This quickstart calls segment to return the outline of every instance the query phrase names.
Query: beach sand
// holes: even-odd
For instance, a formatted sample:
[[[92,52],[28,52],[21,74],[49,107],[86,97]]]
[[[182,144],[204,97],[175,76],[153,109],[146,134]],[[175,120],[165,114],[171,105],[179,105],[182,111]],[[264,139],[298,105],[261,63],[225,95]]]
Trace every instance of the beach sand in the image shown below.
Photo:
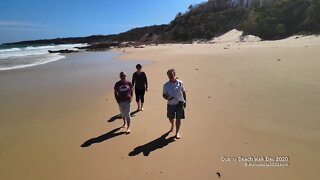
[[[220,179],[232,179],[316,179],[320,177],[318,170],[320,157],[317,153],[320,148],[320,110],[320,73],[319,69],[320,45],[320,38],[301,37],[278,41],[237,43],[229,42],[210,44],[168,44],[135,49],[136,48],[114,49],[124,53],[116,59],[128,68],[132,65],[132,70],[128,69],[128,75],[134,71],[136,60],[145,60],[153,62],[143,67],[149,78],[149,90],[146,94],[145,111],[134,114],[130,135],[124,135],[124,129],[118,129],[122,124],[122,120],[115,118],[119,111],[114,99],[112,87],[119,74],[107,79],[103,75],[103,65],[94,63],[88,71],[80,71],[62,79],[54,69],[61,68],[67,64],[59,65],[62,61],[47,64],[31,70],[24,69],[17,71],[0,72],[1,86],[0,179],[159,179]],[[166,134],[170,127],[166,114],[166,102],[162,97],[162,86],[167,80],[166,71],[170,68],[175,68],[178,76],[184,83],[187,91],[186,119],[182,123],[181,131],[182,139],[173,139],[174,133]],[[288,167],[246,167],[244,162],[223,162],[229,157],[289,157]],[[11,72],[15,80],[2,78]],[[136,103],[132,102],[132,110],[136,109]],[[39,74],[44,79],[38,83]],[[267,163],[255,161],[250,163]]]

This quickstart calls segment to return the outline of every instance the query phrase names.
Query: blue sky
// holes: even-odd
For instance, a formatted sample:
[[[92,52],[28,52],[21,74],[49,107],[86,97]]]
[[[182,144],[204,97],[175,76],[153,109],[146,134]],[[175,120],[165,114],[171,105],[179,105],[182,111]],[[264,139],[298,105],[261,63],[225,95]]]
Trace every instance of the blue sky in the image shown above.
[[[207,0],[116,0],[57,0],[53,1],[37,0],[0,0],[0,43],[27,40],[52,38],[63,37],[70,37],[85,36],[99,34],[112,34],[126,31],[132,28],[158,24],[167,24],[173,19],[178,12],[185,12],[190,4],[198,4]]]

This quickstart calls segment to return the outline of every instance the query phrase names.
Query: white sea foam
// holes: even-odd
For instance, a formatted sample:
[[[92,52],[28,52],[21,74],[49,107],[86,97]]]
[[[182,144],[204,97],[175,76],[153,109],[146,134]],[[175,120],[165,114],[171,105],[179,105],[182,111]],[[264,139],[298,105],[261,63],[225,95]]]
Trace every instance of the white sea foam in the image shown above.
[[[0,53],[3,52],[8,52],[21,51],[21,49],[19,48],[12,48],[8,49],[0,49]]]
[[[35,55],[48,54],[48,50],[36,51],[25,51],[21,50],[23,51],[12,51],[8,52],[0,53],[0,60],[5,60],[6,58],[15,57],[22,57],[31,55]]]
[[[29,64],[19,64],[11,66],[5,67],[1,67],[1,64],[0,67],[0,71],[3,70],[9,70],[23,68],[35,66],[44,64],[59,60],[65,58],[65,56],[59,55],[53,55],[53,56],[46,58],[41,59],[37,62],[36,62]]]
[[[35,46],[37,47],[31,46],[27,46],[29,47],[24,48],[24,50],[35,50],[50,49],[57,47],[55,46],[37,46],[39,47]]]
[[[6,70],[20,68],[28,67],[37,65],[44,64],[64,58],[64,56],[63,56],[58,53],[51,54],[47,51],[50,50],[54,50],[54,51],[67,49],[72,50],[78,50],[74,47],[82,47],[88,45],[86,44],[66,44],[62,45],[56,45],[38,46],[18,47],[14,47],[6,49],[0,49],[0,70]]]

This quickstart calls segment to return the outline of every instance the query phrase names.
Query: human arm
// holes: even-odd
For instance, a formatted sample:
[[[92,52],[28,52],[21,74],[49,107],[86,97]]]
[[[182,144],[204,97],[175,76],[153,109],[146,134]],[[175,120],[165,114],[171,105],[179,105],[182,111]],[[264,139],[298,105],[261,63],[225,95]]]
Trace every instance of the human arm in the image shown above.
[[[164,85],[163,87],[163,91],[162,95],[164,99],[168,100],[168,96]]]
[[[166,94],[163,94],[163,98],[167,100],[171,100],[175,98],[174,97],[170,97]]]
[[[148,82],[146,74],[144,72],[145,80],[146,91],[148,91]]]
[[[170,97],[166,94],[164,92],[163,97],[164,99],[169,100],[175,99],[173,98],[175,97]]]
[[[136,73],[134,73],[132,77],[132,87],[134,87],[136,79]]]
[[[184,85],[183,81],[182,83],[181,81],[181,89],[184,100],[184,108],[186,108],[186,104],[187,100],[186,91]]]
[[[118,98],[118,94],[115,88],[114,91],[114,96],[117,102],[118,104],[119,102]]]
[[[167,100],[168,100],[168,96],[165,94],[163,94],[163,98]]]
[[[133,93],[133,85],[131,83],[130,88],[131,91],[130,92],[130,101],[132,101]]]
[[[163,93],[162,94],[163,98],[169,101],[175,98],[174,94],[172,97],[172,94],[170,94],[165,84],[163,87]]]
[[[186,108],[186,101],[187,103],[186,92],[184,91],[182,91],[185,102],[184,103],[184,108]]]

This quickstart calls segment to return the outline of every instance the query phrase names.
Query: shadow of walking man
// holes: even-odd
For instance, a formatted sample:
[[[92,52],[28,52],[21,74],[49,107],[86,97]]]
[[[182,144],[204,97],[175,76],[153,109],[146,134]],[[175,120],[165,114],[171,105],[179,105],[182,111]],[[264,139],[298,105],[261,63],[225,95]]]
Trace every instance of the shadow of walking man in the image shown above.
[[[119,114],[115,115],[108,120],[108,122],[113,122],[117,120],[118,119],[123,119],[121,115],[122,114]],[[131,118],[132,117],[136,116],[134,115],[136,114],[140,111],[137,110],[130,113]]]
[[[122,118],[121,114],[118,114],[114,116],[109,119],[108,122],[113,122],[118,119],[122,119]]]
[[[148,143],[138,147],[134,148],[134,150],[129,153],[129,156],[135,156],[141,153],[142,152],[144,156],[149,156],[149,155],[151,152],[164,147],[171,143],[175,141],[175,137],[174,136],[167,139],[166,138],[169,134],[169,132],[167,132],[160,137]]]
[[[134,117],[137,112],[138,114],[139,110],[135,110],[137,111],[134,111],[130,113],[131,117]]]
[[[117,128],[107,133],[102,135],[95,138],[90,139],[85,142],[80,146],[83,147],[87,147],[91,146],[91,145],[96,143],[100,143],[107,140],[123,134],[125,134],[125,132],[116,132],[122,128]]]

